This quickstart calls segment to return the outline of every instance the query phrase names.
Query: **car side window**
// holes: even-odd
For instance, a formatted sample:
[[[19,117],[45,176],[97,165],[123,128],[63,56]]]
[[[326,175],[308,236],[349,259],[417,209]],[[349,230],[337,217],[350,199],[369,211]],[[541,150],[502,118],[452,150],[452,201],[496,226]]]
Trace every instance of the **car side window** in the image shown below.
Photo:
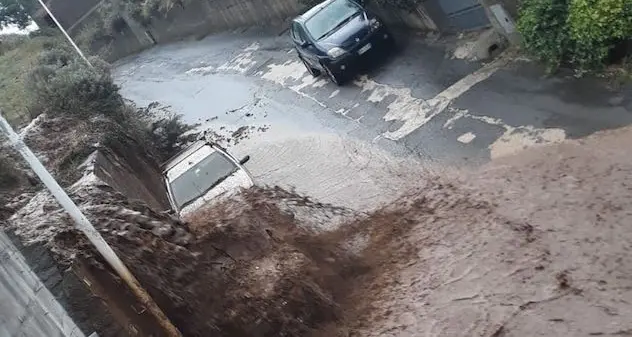
[[[304,39],[301,33],[300,25],[298,23],[294,23],[293,22],[291,31],[292,37],[295,41],[299,42],[299,43],[304,41]]]

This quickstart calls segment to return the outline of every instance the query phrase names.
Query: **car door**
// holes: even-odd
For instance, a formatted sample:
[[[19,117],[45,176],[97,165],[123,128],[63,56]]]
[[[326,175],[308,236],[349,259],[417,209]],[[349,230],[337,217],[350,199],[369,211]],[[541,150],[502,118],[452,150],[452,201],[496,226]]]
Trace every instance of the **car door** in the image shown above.
[[[320,67],[316,53],[315,47],[308,37],[304,31],[303,27],[299,23],[294,22],[292,26],[291,32],[292,38],[295,42],[296,48],[300,56],[313,67],[318,68]]]

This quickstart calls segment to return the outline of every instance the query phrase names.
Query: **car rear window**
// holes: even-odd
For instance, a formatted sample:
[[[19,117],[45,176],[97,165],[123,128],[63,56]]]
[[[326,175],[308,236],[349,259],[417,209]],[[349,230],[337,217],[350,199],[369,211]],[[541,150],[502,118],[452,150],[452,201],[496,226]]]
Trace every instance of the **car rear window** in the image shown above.
[[[314,15],[306,21],[305,25],[308,32],[314,39],[319,40],[338,27],[341,23],[346,21],[350,18],[360,13],[361,9],[355,2],[348,0],[335,0]]]

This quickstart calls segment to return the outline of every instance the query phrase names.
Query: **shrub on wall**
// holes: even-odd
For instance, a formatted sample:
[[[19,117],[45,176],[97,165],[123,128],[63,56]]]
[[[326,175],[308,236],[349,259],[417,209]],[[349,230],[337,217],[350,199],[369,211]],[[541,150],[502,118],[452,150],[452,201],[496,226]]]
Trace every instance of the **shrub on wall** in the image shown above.
[[[568,21],[571,39],[574,43],[571,62],[575,64],[582,70],[598,68],[604,64],[611,49],[618,43],[627,38],[632,37],[632,2],[628,0],[571,0]]]
[[[553,70],[563,62],[576,67],[580,72],[598,69],[606,63],[611,49],[617,45],[632,37],[632,1],[628,0],[526,0],[521,7],[518,23],[518,28],[523,37],[524,45],[527,50],[544,62]]]
[[[567,23],[568,13],[568,0],[526,0],[520,10],[518,24],[518,28],[522,35],[524,47],[535,56],[547,64],[550,71],[555,70],[563,61],[567,55],[570,44],[569,32]]]

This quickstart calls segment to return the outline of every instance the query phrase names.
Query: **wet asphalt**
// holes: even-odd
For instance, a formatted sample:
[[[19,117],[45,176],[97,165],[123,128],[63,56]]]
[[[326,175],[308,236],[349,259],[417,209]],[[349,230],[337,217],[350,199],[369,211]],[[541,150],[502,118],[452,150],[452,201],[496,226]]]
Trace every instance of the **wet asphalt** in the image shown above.
[[[305,178],[287,173],[296,172],[295,165],[331,170],[314,162],[337,160],[331,158],[367,158],[378,152],[380,160],[370,166],[407,163],[402,167],[439,170],[476,167],[496,157],[516,153],[527,147],[560,142],[566,139],[583,137],[600,130],[632,124],[632,95],[629,90],[610,90],[601,81],[577,79],[570,74],[547,77],[538,65],[527,60],[510,60],[501,64],[453,59],[450,44],[418,36],[398,36],[399,48],[388,57],[379,57],[375,65],[358,74],[354,80],[340,88],[323,78],[311,78],[297,58],[287,35],[279,28],[251,28],[208,36],[200,40],[185,41],[157,47],[120,61],[114,66],[114,75],[125,97],[141,105],[157,102],[182,115],[186,121],[230,139],[236,155],[251,154],[255,176],[265,177],[266,184],[286,183],[335,203],[342,197],[331,197],[331,187],[357,176],[368,165],[362,160],[342,161],[334,170],[342,173],[337,180],[328,178],[328,184],[314,175],[318,191],[302,182]],[[404,168],[394,174],[408,177],[399,182],[377,185],[375,194],[382,188],[399,190],[410,181]],[[354,178],[369,186],[383,179],[379,174],[369,173],[369,177]],[[273,159],[283,148],[290,148],[287,158]],[[243,126],[249,128],[234,138],[233,132]],[[358,208],[373,206],[373,201],[351,206]],[[313,153],[322,154],[316,160]],[[234,145],[236,137],[241,143]]]

